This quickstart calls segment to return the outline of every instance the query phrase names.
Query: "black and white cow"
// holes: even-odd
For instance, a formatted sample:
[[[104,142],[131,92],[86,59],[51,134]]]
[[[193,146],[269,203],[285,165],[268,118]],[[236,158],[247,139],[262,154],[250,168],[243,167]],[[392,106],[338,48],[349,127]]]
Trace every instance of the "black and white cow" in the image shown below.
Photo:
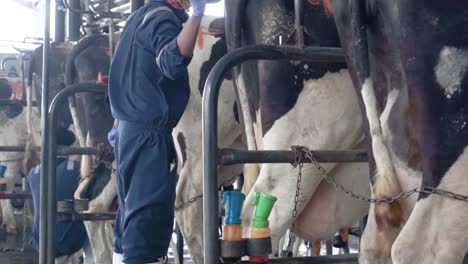
[[[0,106],[0,145],[5,146],[25,145],[28,135],[26,121],[26,112],[21,105],[10,105],[8,106]],[[14,152],[0,152],[0,164],[7,166],[5,177],[7,185],[7,192],[11,192],[14,188],[15,184],[21,184],[22,161],[24,157],[24,153]],[[14,210],[12,206],[11,200],[1,200],[0,203],[1,210],[0,215],[1,220],[0,223],[6,230],[9,234],[15,234],[18,228],[21,228],[20,223],[17,223],[14,214]],[[12,96],[12,88],[6,79],[0,79],[0,99],[7,100]],[[35,133],[39,133],[40,126],[38,117],[32,119]]]
[[[0,145],[24,145],[29,142],[34,138],[36,143],[39,144],[40,130],[40,116],[37,110],[32,113],[28,113],[20,104],[11,106],[1,106],[0,115]],[[15,184],[21,184],[21,174],[25,175],[30,167],[37,165],[38,160],[22,161],[25,157],[24,153],[6,152],[0,152],[0,162],[8,167],[5,176],[7,180],[7,191],[12,191]],[[64,81],[65,59],[70,49],[69,45],[53,43],[50,50],[50,90],[51,88],[50,100],[61,89],[65,86]],[[36,101],[40,103],[40,89],[42,70],[42,49],[40,46],[31,53],[31,57],[28,75],[28,86],[36,88]],[[12,205],[10,200],[2,200],[0,203],[2,210],[2,223],[6,228],[7,232],[12,233],[16,232],[18,225],[14,216]],[[0,93],[1,99],[9,99],[12,93],[11,87],[6,83],[2,81],[2,85]],[[64,110],[64,114],[60,118],[60,125],[66,127],[71,124],[71,120]],[[26,155],[27,159],[32,157]],[[28,92],[30,94],[31,88]]]
[[[248,103],[248,114],[255,124],[256,148],[267,150],[276,150],[289,149],[291,145],[304,145],[316,150],[333,149],[359,149],[363,140],[362,123],[355,93],[351,92],[352,82],[344,63],[302,63],[283,61],[258,61],[244,64],[237,73],[236,84],[247,94],[248,102],[243,101],[242,108]],[[304,168],[298,205],[300,214],[296,222],[296,235],[307,240],[315,240],[328,239],[338,230],[354,224],[367,213],[368,204],[349,198],[324,182],[322,176],[314,165],[308,164]],[[294,1],[276,0],[232,0],[226,1],[228,38],[229,48],[236,48],[242,45],[263,44],[275,45],[294,44]],[[254,191],[263,191],[279,197],[270,217],[270,225],[274,247],[278,247],[278,241],[292,223],[292,215],[298,170],[293,168],[288,164],[262,164],[258,178],[253,188],[247,196],[242,215],[244,230],[248,230],[248,226],[254,209],[251,203]],[[325,13],[323,5],[318,5],[313,1],[304,1],[304,24],[307,34],[305,38],[307,46],[339,47],[340,43],[333,18]],[[369,194],[368,175],[368,165],[362,164],[324,164],[323,166],[336,181],[351,188],[358,193]]]
[[[219,59],[226,54],[227,47],[224,32],[224,18],[204,16],[198,38],[198,44],[195,48],[193,58],[189,66],[189,72],[191,95],[186,109],[179,123],[173,131],[173,136],[178,156],[179,176],[177,186],[176,205],[176,219],[191,253],[194,263],[203,263],[202,232],[203,215],[201,194],[203,193],[202,182],[202,128],[201,117],[203,88],[208,74]],[[219,145],[223,148],[243,148],[242,139],[242,132],[237,114],[236,99],[234,87],[229,75],[227,75],[222,85],[219,97],[218,114],[218,125]],[[242,166],[219,167],[220,183],[231,184],[236,176],[242,172]],[[194,202],[189,202],[193,197],[197,197]]]
[[[376,198],[390,197],[416,187],[427,186],[464,195],[468,195],[468,80],[467,76],[468,62],[468,1],[404,0],[385,1],[377,0],[333,0],[334,15],[350,71],[359,100],[367,134],[367,142],[372,153],[371,166],[372,170],[373,194]],[[371,208],[369,220],[362,242],[361,263],[393,263],[398,264],[413,263],[461,263],[468,248],[468,203],[454,200],[434,194],[423,193],[390,204],[376,205]]]
[[[112,162],[112,150],[107,139],[107,134],[111,129],[113,121],[107,97],[107,90],[100,94],[90,93],[78,93],[70,99],[70,110],[79,142],[82,147],[96,147],[100,144],[104,144],[110,153],[110,158],[106,162]],[[66,60],[65,82],[67,86],[77,83],[89,83],[104,82],[108,74],[110,61],[109,44],[109,35],[98,34],[83,38],[74,46]],[[75,194],[75,198],[90,199],[88,213],[99,213],[112,211],[112,206],[116,196],[116,180],[110,169],[103,164],[96,164],[96,157],[92,155],[84,155],[81,159],[81,176],[82,180]],[[105,221],[93,222],[84,222],[96,263],[110,263],[112,256],[112,221]]]
[[[104,35],[97,35],[83,39],[74,46],[70,44],[52,44],[50,52],[49,70],[50,74],[50,100],[64,88],[78,82],[82,83],[98,81],[98,73],[105,77],[109,70],[109,60],[108,37]],[[72,125],[81,146],[88,146],[95,147],[99,143],[107,143],[107,133],[110,129],[113,121],[105,93],[99,95],[86,93],[74,95],[73,108],[66,107],[60,112],[58,126],[65,127]],[[116,187],[115,180],[110,175],[110,170],[106,169],[99,170],[99,177],[90,177],[94,167],[94,156],[82,156],[81,174],[83,179],[76,194],[77,198],[85,198],[91,200],[89,212],[108,212],[111,203],[116,195]],[[93,250],[111,247],[112,243],[108,238],[106,230],[110,230],[110,222],[85,222]],[[29,75],[29,84],[35,92],[38,103],[41,99],[42,49],[40,46],[32,55],[31,65]],[[105,250],[95,250],[94,255],[97,263],[108,263],[113,253]]]

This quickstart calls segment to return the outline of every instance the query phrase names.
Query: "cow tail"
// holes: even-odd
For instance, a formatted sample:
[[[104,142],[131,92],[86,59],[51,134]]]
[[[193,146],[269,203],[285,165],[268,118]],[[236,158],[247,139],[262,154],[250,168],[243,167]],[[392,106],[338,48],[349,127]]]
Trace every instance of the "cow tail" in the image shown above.
[[[32,123],[32,98],[33,88],[35,88],[31,81],[26,90],[27,108],[26,114],[27,132],[28,133],[25,150],[25,155],[23,161],[22,167],[22,171],[23,175],[27,175],[31,169],[39,164],[39,155],[37,151],[37,146]],[[33,73],[30,73],[28,78],[32,80]]]
[[[377,240],[380,245],[382,255],[390,257],[392,245],[402,228],[404,221],[403,211],[401,206],[400,201],[394,201],[390,203],[376,204],[374,208],[375,218],[377,225]],[[374,193],[376,198],[383,199],[393,197],[397,195],[401,192],[401,188],[392,164],[387,164],[387,168],[383,170],[378,170],[377,175],[377,179],[374,185]]]
[[[376,199],[385,199],[393,197],[397,195],[401,192],[401,187],[396,174],[391,155],[384,139],[382,128],[379,117],[376,96],[372,81],[369,79],[364,82],[362,90],[362,96],[364,103],[371,136],[373,158],[376,166],[375,182],[373,188],[373,192]],[[401,229],[403,222],[403,213],[399,199],[390,203],[381,203],[375,204],[374,208],[375,218],[377,226],[377,241],[379,244],[378,248],[380,249],[383,256],[390,256],[391,247]]]

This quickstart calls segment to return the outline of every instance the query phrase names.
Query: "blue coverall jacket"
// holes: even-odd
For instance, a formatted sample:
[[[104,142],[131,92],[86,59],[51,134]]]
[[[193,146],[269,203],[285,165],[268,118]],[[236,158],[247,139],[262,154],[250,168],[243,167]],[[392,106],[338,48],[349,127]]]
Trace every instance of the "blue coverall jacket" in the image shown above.
[[[169,172],[169,166],[175,155],[171,132],[181,117],[188,101],[190,92],[187,66],[191,59],[181,55],[176,38],[182,29],[182,25],[188,18],[184,10],[174,8],[164,0],[151,0],[148,4],[136,11],[127,21],[122,33],[111,65],[109,81],[109,94],[113,116],[120,121],[115,142],[115,154],[117,165],[117,175],[119,207],[115,230],[115,252],[122,253],[126,264],[138,264],[155,262],[166,255],[173,229],[175,191],[176,177]]]
[[[56,228],[56,253],[55,257],[68,256],[72,255],[82,248],[87,238],[86,231],[83,222],[66,222],[64,223],[58,223]],[[78,187],[80,179],[80,167],[79,162],[68,159],[64,157],[57,157],[57,165],[56,196],[56,200],[64,200],[73,199],[75,191]],[[39,226],[40,212],[39,208],[40,200],[40,167],[38,166],[30,171],[28,176],[29,186],[32,194],[34,210],[33,243],[33,248],[38,249],[39,241]]]

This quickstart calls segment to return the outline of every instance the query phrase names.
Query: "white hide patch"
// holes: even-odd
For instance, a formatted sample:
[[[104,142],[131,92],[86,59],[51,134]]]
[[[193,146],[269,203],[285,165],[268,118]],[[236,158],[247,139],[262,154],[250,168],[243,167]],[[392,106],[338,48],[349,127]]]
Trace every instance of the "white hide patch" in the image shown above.
[[[468,203],[457,201],[433,194],[422,200],[418,201],[410,217],[394,244],[392,250],[392,258],[395,264],[415,264],[438,263],[461,263],[468,247]],[[468,147],[466,147],[463,153],[445,174],[437,188],[453,192],[464,195],[468,195],[468,176],[466,172],[468,169]]]
[[[313,149],[354,149],[363,138],[361,116],[352,82],[347,69],[334,73],[327,73],[321,78],[304,82],[304,88],[301,92],[294,107],[282,117],[275,121],[273,125],[263,138],[263,150],[279,150],[288,149],[292,145],[303,145]],[[269,219],[273,245],[278,245],[279,238],[287,229],[292,221],[293,202],[298,171],[289,164],[262,164],[259,177],[253,189],[246,198],[242,213],[244,232],[248,232],[248,227],[254,209],[251,202],[254,191],[268,192],[278,198]],[[334,234],[337,226],[354,224],[355,220],[367,213],[367,209],[358,201],[346,198],[348,203],[348,210],[342,210],[338,205],[346,204],[341,199],[341,195],[333,191],[325,199],[318,202],[323,196],[317,197],[316,204],[328,204],[327,211],[322,214],[309,214],[306,219],[320,219],[320,223],[307,221],[307,225],[317,225],[324,228],[300,228],[303,237],[328,237]],[[336,175],[338,171],[335,164],[322,164],[326,170],[341,183],[352,188],[360,193],[367,193],[363,190],[357,190],[353,188],[355,183],[362,188],[367,187],[368,179],[368,173],[367,164],[361,163],[357,165],[363,167],[352,171],[346,168],[347,164],[343,164],[343,172],[347,171],[346,177],[340,177]],[[298,205],[300,213],[314,194],[322,181],[322,176],[312,164],[304,164],[303,175]],[[313,210],[321,211],[317,206],[312,206]],[[350,180],[354,184],[348,184]]]
[[[444,91],[445,96],[449,99],[458,94],[461,90],[461,83],[463,80],[467,70],[468,64],[468,51],[461,49],[453,47],[444,47],[440,53],[438,63],[434,69],[437,82],[441,86]]]
[[[370,131],[372,140],[372,149],[378,173],[382,175],[386,175],[391,169],[392,165],[392,161],[387,147],[383,135],[382,128],[379,117],[377,107],[377,102],[372,82],[370,79],[366,79],[366,80],[361,91],[363,99],[365,106],[366,114],[369,124]],[[383,115],[383,119],[385,120],[385,115]],[[388,103],[386,108],[389,106]]]

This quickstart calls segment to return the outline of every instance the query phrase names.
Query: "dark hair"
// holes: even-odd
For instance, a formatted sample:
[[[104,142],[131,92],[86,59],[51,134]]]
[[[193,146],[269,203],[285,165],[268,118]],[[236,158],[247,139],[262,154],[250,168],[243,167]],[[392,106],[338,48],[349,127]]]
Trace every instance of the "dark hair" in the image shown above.
[[[56,129],[56,135],[57,145],[66,146],[70,146],[74,143],[76,139],[74,134],[66,128],[60,127]]]

